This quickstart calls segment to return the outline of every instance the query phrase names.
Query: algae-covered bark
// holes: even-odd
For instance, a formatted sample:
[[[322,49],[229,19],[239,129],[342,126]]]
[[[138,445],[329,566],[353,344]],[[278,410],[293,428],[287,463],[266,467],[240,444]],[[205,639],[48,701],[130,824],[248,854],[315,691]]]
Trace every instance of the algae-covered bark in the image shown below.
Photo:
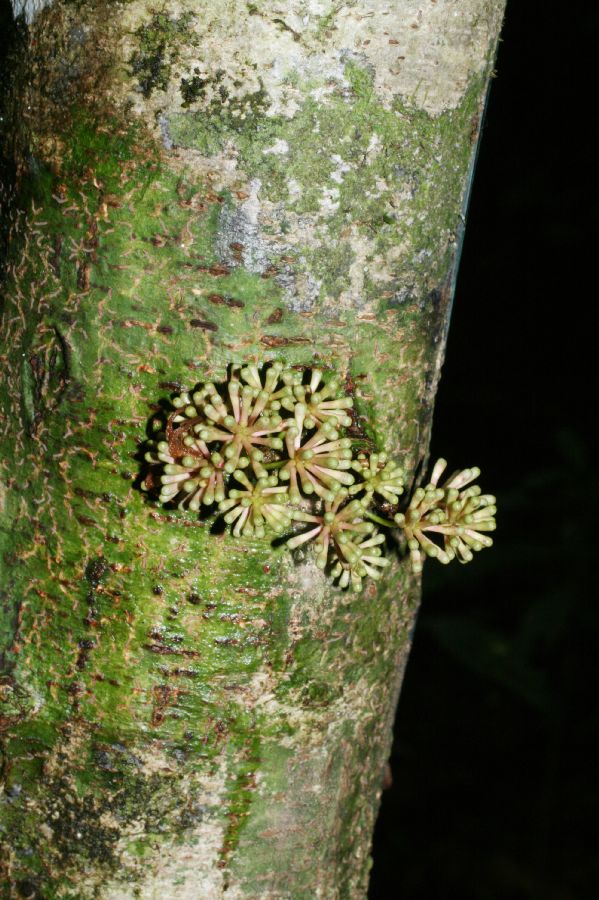
[[[503,4],[500,0],[440,0],[436,3],[323,2],[180,2],[160,7],[135,1],[125,4],[55,2],[36,13],[26,4],[15,46],[4,119],[11,130],[2,196],[9,236],[4,278],[0,391],[1,717],[3,748],[0,834],[5,897],[357,898],[366,895],[370,839],[397,696],[418,598],[418,585],[398,555],[384,579],[354,596],[337,590],[309,558],[263,540],[235,540],[192,513],[159,508],[139,490],[140,450],[151,414],[174,392],[224,375],[229,363],[276,360],[337,371],[355,397],[358,415],[370,437],[416,476],[426,453],[468,183]]]

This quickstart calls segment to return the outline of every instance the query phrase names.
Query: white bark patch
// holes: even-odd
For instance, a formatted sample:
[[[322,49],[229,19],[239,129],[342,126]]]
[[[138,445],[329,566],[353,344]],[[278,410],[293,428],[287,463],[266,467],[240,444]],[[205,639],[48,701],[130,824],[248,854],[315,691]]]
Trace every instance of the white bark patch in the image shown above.
[[[294,178],[289,178],[287,183],[289,198],[292,202],[297,200],[302,194],[302,188],[298,181]]]
[[[340,155],[334,154],[331,158],[332,162],[336,165],[336,169],[331,174],[330,178],[338,184],[341,184],[346,173],[350,171],[352,167],[343,160]]]
[[[317,235],[312,216],[299,216],[277,203],[260,198],[260,179],[251,180],[237,167],[237,153],[230,144],[225,152],[211,157],[205,156],[196,151],[178,148],[173,153],[171,164],[179,171],[205,178],[216,191],[227,190],[232,193],[242,191],[250,196],[237,208],[228,207],[221,213],[217,250],[221,261],[232,267],[243,264],[252,271],[263,272],[271,262],[278,262],[279,272],[275,280],[283,292],[289,308],[298,312],[310,310],[319,296],[322,284],[305,267],[306,261],[302,253],[304,247],[319,248],[327,239],[327,234]],[[298,271],[280,263],[280,257],[287,253],[294,253],[300,265]],[[302,186],[291,177],[287,183],[291,200],[302,195]],[[231,248],[231,242],[245,245],[240,258]],[[287,220],[290,229],[284,236],[281,227],[282,217]]]
[[[120,886],[108,884],[101,895],[108,900],[132,900],[141,896],[146,900],[199,900],[220,900],[224,895],[222,870],[218,868],[219,854],[224,838],[224,830],[220,828],[215,829],[208,823],[199,826],[186,838],[190,843],[163,845],[160,856],[161,861],[156,872],[143,883],[141,895],[135,888],[124,889]]]
[[[379,136],[375,133],[370,136],[369,144],[367,149],[366,158],[369,163],[378,156],[381,151],[383,144]]]
[[[13,13],[16,18],[22,15],[28,25],[30,25],[38,13],[47,6],[51,5],[52,0],[12,0]]]
[[[278,139],[271,147],[265,148],[263,152],[266,154],[284,155],[289,152],[289,146],[286,140],[282,139]]]
[[[339,187],[334,186],[324,188],[322,197],[320,201],[320,209],[323,214],[327,216],[337,211],[339,207],[339,195],[340,197]]]
[[[340,6],[335,0],[307,4],[304,0],[290,0],[282,6],[277,0],[264,0],[255,14],[235,0],[216,0],[199,6],[194,0],[180,0],[169,5],[168,12],[173,20],[188,12],[193,16],[188,33],[197,35],[196,47],[187,39],[180,41],[167,90],[156,89],[148,99],[126,88],[138,114],[182,108],[181,80],[199,72],[205,78],[219,71],[219,81],[208,82],[196,109],[215,101],[224,105],[263,90],[270,105],[267,114],[292,117],[303,103],[307,89],[321,101],[347,87],[344,72],[346,62],[352,61],[371,71],[378,99],[388,107],[396,97],[433,115],[458,106],[472,76],[483,71],[501,19],[500,4],[492,0],[398,0],[392,5],[384,0],[361,0]],[[136,49],[136,29],[149,23],[154,5],[150,0],[134,0],[123,9],[124,26],[121,53],[126,64]],[[14,0],[29,11],[43,4],[43,0]],[[222,102],[219,92],[225,89],[228,97]]]
[[[349,110],[355,99],[349,64],[369,73],[378,104],[389,110],[397,100],[435,116],[458,106],[473,76],[484,71],[494,47],[502,6],[500,0],[398,0],[393,5],[379,0],[357,0],[340,5],[336,0],[266,0],[256,6],[224,0],[199,5],[193,0],[174,0],[169,6],[170,35],[160,55],[161,78],[146,97],[130,62],[142,52],[148,27],[151,31],[155,9],[150,0],[134,0],[123,9],[122,71],[129,73],[117,90],[147,124],[152,122],[175,167],[188,167],[197,176],[205,175],[215,189],[251,194],[245,202],[233,201],[222,209],[216,248],[222,263],[262,275],[272,263],[279,269],[275,278],[291,311],[309,313],[318,305],[331,310],[352,308],[371,314],[370,283],[396,282],[391,257],[372,267],[377,251],[368,234],[352,231],[339,235],[335,247],[348,250],[344,260],[337,253],[339,278],[327,277],[320,262],[331,246],[331,221],[342,215],[341,200],[353,162],[342,145],[329,157],[332,168],[326,175],[315,169],[316,182],[290,171],[285,200],[273,194],[264,177],[261,193],[255,171],[236,142],[233,122],[245,121],[246,136],[256,128],[256,147],[260,147],[259,123],[277,115],[290,119],[314,100],[323,110],[345,98]],[[380,202],[381,210],[410,229],[415,185],[412,172],[376,179],[365,196]],[[275,134],[261,149],[263,160],[296,160],[297,154],[288,135]],[[225,123],[226,140],[207,132],[194,150],[195,128],[200,128],[204,116]],[[373,166],[385,148],[381,135],[371,134],[362,166]],[[293,210],[317,187],[316,206],[308,213]],[[182,87],[196,79],[201,87],[193,98],[182,96]],[[311,141],[317,143],[321,116],[310,119]],[[280,263],[284,256],[293,257],[293,264]]]
[[[293,602],[290,608],[288,624],[288,632],[292,642],[300,639],[306,628],[312,628],[321,618],[327,607],[330,584],[328,579],[322,570],[317,567],[313,559],[309,557],[299,565],[290,565],[287,574],[287,582]]]
[[[261,273],[265,271],[269,263],[268,248],[260,234],[259,217],[261,206],[259,195],[261,184],[260,179],[253,179],[249,185],[249,197],[238,207],[223,207],[220,217],[216,248],[221,260],[228,265],[233,267],[241,262],[247,271]]]
[[[385,103],[400,95],[409,105],[420,108],[433,115],[458,106],[472,76],[482,72],[486,63],[489,47],[495,38],[501,19],[498,4],[482,0],[401,0],[391,5],[383,0],[367,0],[354,6],[348,4],[341,9],[335,21],[337,33],[334,39],[336,45],[361,56],[373,73],[377,94]]]
[[[221,814],[225,785],[224,771],[212,775],[190,776],[183,790],[197,808],[202,810],[202,821],[185,832],[185,840],[163,844],[155,865],[144,869],[146,873],[141,882],[135,881],[129,886],[116,879],[104,883],[100,896],[105,900],[131,900],[140,896],[147,900],[199,900],[220,900],[223,896],[223,873],[218,864],[225,835]],[[127,852],[127,845],[135,836],[135,828],[131,827],[132,835],[122,835],[117,851],[120,855],[123,873],[138,870],[139,860]],[[166,761],[159,761],[153,770],[163,768]]]
[[[157,121],[159,126],[163,144],[166,150],[172,150],[174,145],[170,133],[168,120],[164,115],[159,115]]]
[[[258,219],[260,211],[260,203],[258,196],[261,187],[261,183],[259,179],[255,179],[250,184],[250,197],[242,204],[241,209],[244,215],[250,224],[254,226],[258,224]]]
[[[175,148],[169,158],[169,162],[172,168],[186,175],[190,175],[209,182],[215,191],[229,190],[233,192],[243,190],[247,193],[248,179],[246,175],[238,170],[238,155],[236,150],[230,143],[222,152],[209,157],[196,150],[185,148]],[[167,128],[169,124],[165,118],[164,122]]]
[[[378,715],[377,694],[381,689],[364,677],[355,682],[347,682],[342,695],[325,709],[309,710],[298,705],[288,708],[273,702],[266,707],[275,720],[283,714],[292,728],[292,733],[278,742],[290,752],[282,770],[280,758],[276,753],[272,757],[272,769],[266,764],[257,781],[257,789],[249,823],[250,841],[254,838],[254,829],[271,843],[274,859],[280,847],[284,853],[294,846],[302,853],[306,833],[310,833],[314,883],[321,886],[313,895],[322,898],[332,897],[330,848],[332,837],[340,829],[347,795],[353,788],[342,773],[351,769],[351,762],[356,746],[365,747],[363,733]],[[248,834],[245,829],[241,832],[239,847],[231,862],[229,894],[237,900],[248,896],[243,886],[243,863],[248,854],[244,853]],[[319,807],[319,816],[315,819],[312,799],[326,793],[330,800]],[[284,803],[276,802],[283,778],[288,788],[288,800]],[[273,898],[287,895],[264,894]]]
[[[224,764],[213,773],[190,774],[177,781],[177,795],[183,804],[191,806],[197,821],[184,832],[183,839],[163,840],[159,854],[140,858],[134,849],[136,841],[144,834],[144,821],[131,820],[125,824],[111,812],[103,811],[98,824],[119,830],[120,836],[113,848],[120,865],[118,876],[105,880],[103,871],[92,866],[79,871],[77,885],[81,897],[99,897],[103,900],[134,900],[141,897],[147,900],[223,900],[223,871],[218,865],[226,831],[226,821],[222,821],[223,799],[226,793],[226,772]],[[63,777],[66,759],[81,759],[81,749],[88,737],[84,730],[74,728],[66,744],[60,745],[60,753],[50,756],[46,763],[45,773],[48,778]],[[135,755],[145,776],[161,775],[168,777],[173,775],[173,762],[157,744],[144,749],[136,748]],[[40,829],[53,832],[56,823],[52,819],[40,823]],[[79,791],[73,781],[72,793],[75,797]]]
[[[352,224],[348,241],[353,251],[353,260],[349,269],[349,288],[342,292],[339,298],[339,305],[349,308],[358,308],[362,305],[361,300],[364,288],[365,279],[369,271],[369,261],[373,256],[375,245],[373,241],[362,235],[356,226]]]

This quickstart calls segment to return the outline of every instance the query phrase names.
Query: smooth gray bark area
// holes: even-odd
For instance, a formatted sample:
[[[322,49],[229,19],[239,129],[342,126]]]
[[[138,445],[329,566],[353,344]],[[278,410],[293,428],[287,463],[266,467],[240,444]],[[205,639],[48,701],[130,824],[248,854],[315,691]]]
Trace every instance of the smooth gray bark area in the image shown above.
[[[1,185],[10,235],[0,333],[0,645],[4,791],[0,798],[2,896],[56,898],[360,898],[366,896],[371,836],[420,586],[395,547],[384,577],[355,594],[340,590],[307,553],[218,533],[193,512],[161,509],[139,490],[140,453],[148,421],[169,395],[210,379],[221,380],[229,364],[274,362],[335,372],[356,401],[356,434],[399,461],[413,483],[425,460],[480,120],[501,24],[504,0],[236,2],[114,3],[18,5],[30,26],[15,54],[6,110],[17,183]]]

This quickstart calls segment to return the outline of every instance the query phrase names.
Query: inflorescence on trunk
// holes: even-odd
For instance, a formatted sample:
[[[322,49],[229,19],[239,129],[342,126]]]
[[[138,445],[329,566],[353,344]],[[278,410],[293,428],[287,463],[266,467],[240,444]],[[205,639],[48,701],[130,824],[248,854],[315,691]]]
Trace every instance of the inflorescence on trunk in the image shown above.
[[[142,480],[142,489],[156,495],[160,503],[197,512],[203,508],[220,513],[235,537],[289,536],[286,543],[291,550],[312,542],[317,566],[328,571],[340,588],[361,589],[364,578],[378,579],[390,560],[384,555],[386,537],[377,527],[403,530],[415,573],[421,570],[423,555],[447,564],[454,558],[467,563],[476,551],[493,543],[487,532],[495,530],[495,498],[471,484],[480,475],[477,468],[462,470],[438,485],[447,463],[439,459],[427,485],[416,489],[403,512],[398,509],[406,478],[400,466],[381,452],[366,453],[345,431],[352,423],[353,398],[347,394],[337,376],[327,378],[321,370],[295,370],[277,362],[263,366],[231,366],[227,380],[221,384],[207,383],[172,398],[172,411],[163,422],[155,417],[152,425],[156,435],[144,457],[149,467]]]
[[[405,513],[397,513],[394,517],[395,522],[405,533],[414,571],[419,572],[422,567],[422,551],[427,556],[446,564],[457,558],[463,564],[473,559],[473,552],[492,546],[492,540],[486,532],[495,531],[496,497],[482,494],[480,486],[471,484],[480,474],[480,470],[475,467],[453,473],[441,486],[438,481],[448,465],[444,459],[439,459],[435,465],[429,483],[415,490]],[[441,537],[442,544],[433,541],[434,536]]]

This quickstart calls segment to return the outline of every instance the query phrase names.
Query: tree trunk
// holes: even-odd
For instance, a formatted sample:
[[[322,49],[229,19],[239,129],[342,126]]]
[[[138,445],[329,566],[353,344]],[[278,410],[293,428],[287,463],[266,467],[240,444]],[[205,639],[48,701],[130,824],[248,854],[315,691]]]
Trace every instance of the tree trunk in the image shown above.
[[[355,594],[340,590],[311,561],[265,539],[252,541],[217,532],[206,517],[159,507],[139,490],[140,450],[152,412],[174,392],[224,375],[228,364],[276,360],[333,370],[347,381],[366,432],[416,479],[425,459],[479,126],[501,21],[504,0],[355,0],[348,2],[185,0],[169,5],[58,0],[37,10],[25,0],[4,98],[6,262],[0,377],[1,716],[4,792],[0,799],[4,896],[50,898],[361,898],[367,891],[370,845],[397,698],[419,597],[419,583],[396,551],[383,579]]]

